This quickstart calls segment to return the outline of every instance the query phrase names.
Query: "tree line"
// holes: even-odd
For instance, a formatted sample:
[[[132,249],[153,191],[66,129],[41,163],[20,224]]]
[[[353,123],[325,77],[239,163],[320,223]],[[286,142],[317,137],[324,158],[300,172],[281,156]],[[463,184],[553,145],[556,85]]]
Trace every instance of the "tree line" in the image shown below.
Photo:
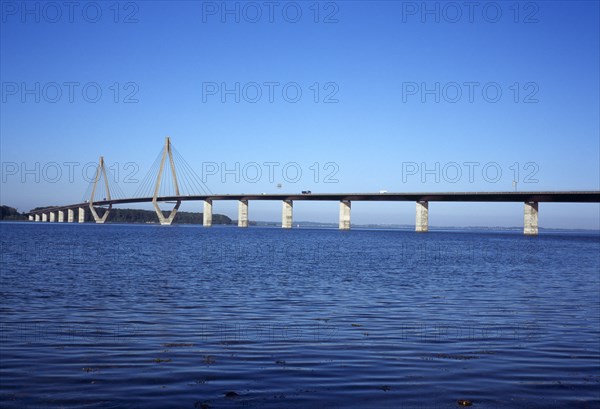
[[[155,211],[150,210],[132,209],[112,209],[108,217],[106,222],[119,223],[158,223],[158,219]],[[184,224],[203,224],[203,213],[188,212],[180,211],[175,216],[173,223]],[[3,205],[0,208],[0,220],[27,220],[25,213],[20,213],[14,208]],[[219,214],[213,214],[213,224],[223,224],[225,225],[232,224],[232,220],[228,216]],[[85,218],[86,223],[94,221],[91,212],[86,207]],[[101,218],[106,210],[103,208],[96,208],[96,211]],[[30,211],[44,210],[52,207],[36,207]],[[78,221],[78,209],[75,212],[75,220]],[[168,217],[170,213],[163,211],[163,216]],[[65,210],[65,220],[67,216]]]

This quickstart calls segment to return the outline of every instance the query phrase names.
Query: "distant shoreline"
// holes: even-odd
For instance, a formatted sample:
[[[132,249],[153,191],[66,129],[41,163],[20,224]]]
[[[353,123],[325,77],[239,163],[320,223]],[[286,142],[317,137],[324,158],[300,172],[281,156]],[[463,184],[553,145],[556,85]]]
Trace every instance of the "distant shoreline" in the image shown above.
[[[428,231],[433,232],[515,232],[522,233],[522,227],[503,227],[499,226],[495,227],[477,226],[462,227],[456,226],[430,226]],[[382,225],[352,225],[352,229],[359,230],[386,230],[414,232],[414,226]],[[302,222],[294,223],[293,229],[309,229],[338,230],[337,224],[333,223],[319,223]],[[596,233],[600,236],[600,229],[577,229],[555,228],[544,228],[540,227],[539,230],[549,233],[555,232],[558,233],[565,232]],[[121,222],[123,221],[111,222],[107,221],[104,225],[123,225],[146,226],[161,226],[159,222]],[[57,222],[37,222],[26,220],[0,220],[0,223],[11,224],[60,224]],[[250,227],[261,228],[281,228],[281,226],[275,222],[250,222]],[[196,226],[203,227],[201,223],[177,223],[173,222],[172,226]],[[225,227],[238,228],[236,221],[234,219],[231,224],[223,224],[213,225],[213,227]],[[82,225],[79,223],[63,223],[60,225]],[[82,224],[89,225],[95,225],[94,221],[90,221]]]
[[[112,214],[105,224],[155,225],[160,225],[154,210],[132,209],[113,209]],[[429,226],[429,231],[515,231],[522,232],[523,226],[512,226],[508,227],[500,226]],[[367,224],[352,224],[351,228],[358,229],[414,231],[414,225],[404,224],[386,224],[371,223]],[[173,225],[203,225],[203,213],[179,211],[173,221]],[[0,222],[29,222],[26,215],[9,206],[1,205]],[[316,228],[337,229],[339,224],[332,222],[294,221],[293,228]],[[222,214],[213,214],[213,225],[228,225],[237,227],[237,220]],[[562,228],[553,228],[539,227],[539,231],[555,232],[593,232],[600,233],[600,229]],[[249,221],[249,225],[253,227],[281,227],[281,221]],[[90,213],[86,212],[86,223],[93,223]]]

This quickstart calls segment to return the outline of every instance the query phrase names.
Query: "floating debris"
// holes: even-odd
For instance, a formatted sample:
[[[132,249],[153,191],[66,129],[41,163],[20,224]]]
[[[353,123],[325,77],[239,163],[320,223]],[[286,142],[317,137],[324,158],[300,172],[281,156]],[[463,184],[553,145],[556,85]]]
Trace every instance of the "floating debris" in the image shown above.
[[[276,362],[276,364],[281,365],[285,365],[286,363],[286,361],[282,360],[278,360],[274,362]]]
[[[239,396],[239,394],[237,394],[237,393],[233,391],[229,391],[229,392],[224,393],[225,397],[230,398],[235,398]]]
[[[209,355],[205,355],[203,358],[203,363],[208,365],[213,364],[216,362],[215,358],[213,356]]]
[[[353,327],[362,327],[362,326],[361,324],[353,323],[350,325]]]
[[[158,363],[167,362],[171,362],[171,359],[169,358],[163,359],[159,358],[155,358],[157,359],[154,359],[154,362]]]
[[[461,399],[457,400],[457,404],[461,406],[471,406],[473,405],[472,401],[468,400]]]
[[[389,385],[384,385],[379,388],[380,389],[386,392],[392,389],[391,388]]]

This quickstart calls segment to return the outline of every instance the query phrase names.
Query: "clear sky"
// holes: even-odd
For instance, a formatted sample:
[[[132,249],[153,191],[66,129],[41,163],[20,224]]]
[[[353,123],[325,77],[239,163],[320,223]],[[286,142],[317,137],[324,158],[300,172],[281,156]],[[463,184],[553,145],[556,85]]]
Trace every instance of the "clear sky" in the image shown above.
[[[1,1],[1,202],[24,211],[36,206],[79,202],[88,187],[84,171],[94,174],[88,165],[102,154],[124,194],[133,194],[161,149],[166,135],[213,193],[396,191],[500,191],[519,190],[599,190],[600,182],[599,60],[600,14],[598,2],[409,2],[338,1],[334,2],[225,2],[218,1],[48,2]],[[430,225],[459,225],[522,226],[522,204],[435,204],[430,204]],[[540,227],[600,228],[600,208],[597,204],[541,204]],[[353,223],[414,223],[414,203],[354,203]],[[337,203],[296,203],[295,220],[337,221]],[[250,203],[251,220],[280,220],[281,203]],[[215,203],[214,211],[236,218],[236,203]],[[201,211],[201,203],[187,204],[181,210]]]

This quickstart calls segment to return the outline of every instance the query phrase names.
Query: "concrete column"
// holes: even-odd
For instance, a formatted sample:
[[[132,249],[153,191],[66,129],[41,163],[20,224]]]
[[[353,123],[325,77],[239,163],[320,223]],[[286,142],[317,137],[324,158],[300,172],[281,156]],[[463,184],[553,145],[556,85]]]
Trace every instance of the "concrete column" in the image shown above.
[[[282,208],[282,228],[292,228],[293,220],[293,201],[291,200],[285,200],[281,203],[283,203]]]
[[[33,221],[34,219],[33,215],[28,215],[28,219],[29,221]]]
[[[428,201],[417,201],[416,204],[416,217],[415,232],[428,232]]]
[[[203,222],[203,226],[207,227],[211,227],[212,225],[212,200],[208,199],[204,201]]]
[[[238,211],[238,227],[248,227],[248,200],[239,200]]]
[[[181,204],[181,201],[177,201],[169,216],[165,218],[163,213],[158,204],[156,198],[152,202],[159,220],[160,225],[171,225],[174,219]],[[98,216],[94,208],[90,205],[90,210],[96,222],[101,224],[106,221],[109,213],[112,208],[112,204],[106,210],[102,218]]]
[[[55,222],[56,220],[56,212],[50,212],[50,222]]]
[[[351,226],[351,202],[348,200],[340,200],[339,223],[339,229],[344,230],[349,230]]]
[[[165,224],[170,225],[181,203],[182,202],[178,201],[174,209],[171,213],[169,217],[165,219],[155,201],[153,201],[155,208],[157,214],[158,214],[161,225]],[[98,216],[97,212],[92,203],[90,203],[89,208],[92,216],[97,224],[103,224],[107,219],[112,208],[112,204],[110,204],[108,208],[106,208],[104,213],[102,217]]]
[[[524,202],[524,235],[538,235],[538,202]]]
[[[68,209],[68,223],[73,223],[74,221],[74,209]]]
[[[84,223],[85,219],[85,209],[84,207],[80,207],[78,211],[78,222],[80,223]]]
[[[64,211],[58,211],[58,222],[64,222]]]
[[[42,213],[42,220],[43,222],[47,222],[48,220],[48,214],[46,213]]]
[[[40,221],[40,216],[39,214],[35,214],[34,219],[37,223],[38,222]]]

